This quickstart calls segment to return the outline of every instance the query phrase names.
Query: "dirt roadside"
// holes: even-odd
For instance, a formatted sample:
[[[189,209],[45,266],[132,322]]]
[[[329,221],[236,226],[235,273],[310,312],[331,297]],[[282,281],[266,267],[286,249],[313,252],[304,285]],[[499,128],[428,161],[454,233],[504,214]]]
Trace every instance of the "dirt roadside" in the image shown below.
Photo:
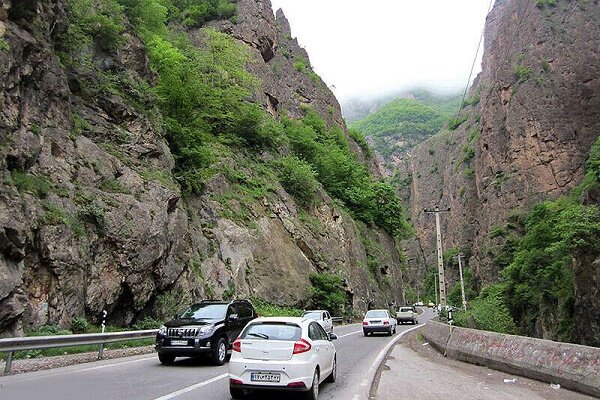
[[[494,400],[517,400],[521,399],[536,400],[590,400],[594,398],[545,383],[471,364],[461,362],[446,358],[427,343],[417,330],[409,333],[394,346],[380,367],[373,385],[370,400],[394,400],[410,396],[411,400],[461,399]]]

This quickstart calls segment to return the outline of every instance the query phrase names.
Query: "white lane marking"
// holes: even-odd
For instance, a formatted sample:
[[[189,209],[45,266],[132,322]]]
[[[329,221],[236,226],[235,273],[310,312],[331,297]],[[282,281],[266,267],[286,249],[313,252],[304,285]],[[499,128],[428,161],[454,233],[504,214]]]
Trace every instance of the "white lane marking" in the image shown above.
[[[153,357],[147,357],[145,358],[117,363],[104,365],[87,368],[70,372],[71,373],[77,373],[84,372],[101,369],[118,366],[128,364],[140,362],[149,360],[151,358],[155,358]]]
[[[166,400],[171,399],[183,394],[218,381],[225,378],[229,376],[228,372],[203,382],[193,385],[187,387],[179,390],[160,397],[154,400]]]
[[[361,330],[353,332],[347,334],[341,335],[338,336],[338,339],[341,338],[351,335],[356,334],[361,332]]]
[[[116,367],[127,364],[151,360],[156,355],[152,354],[143,358],[124,362],[107,364],[105,365],[75,370],[70,370],[72,367],[83,366],[83,364],[61,367],[55,369],[43,370],[31,372],[31,374],[37,374],[34,376],[24,374],[14,375],[10,375],[6,377],[16,383],[52,378],[54,377],[98,369],[112,367]],[[62,371],[58,371],[58,369],[62,369]],[[113,359],[116,361],[119,359]]]

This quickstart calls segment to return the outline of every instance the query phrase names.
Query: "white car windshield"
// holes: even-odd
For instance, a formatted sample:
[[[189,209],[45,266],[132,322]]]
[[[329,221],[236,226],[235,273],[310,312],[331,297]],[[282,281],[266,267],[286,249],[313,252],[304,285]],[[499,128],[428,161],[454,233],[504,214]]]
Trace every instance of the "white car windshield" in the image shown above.
[[[240,336],[240,338],[245,339],[281,340],[290,341],[296,341],[300,339],[302,331],[298,325],[288,323],[272,322],[266,322],[262,323],[254,323],[249,325]]]
[[[316,320],[321,320],[321,317],[322,313],[320,312],[305,312],[303,315],[304,318]]]
[[[386,311],[380,310],[371,310],[366,313],[365,318],[387,318],[388,316]]]

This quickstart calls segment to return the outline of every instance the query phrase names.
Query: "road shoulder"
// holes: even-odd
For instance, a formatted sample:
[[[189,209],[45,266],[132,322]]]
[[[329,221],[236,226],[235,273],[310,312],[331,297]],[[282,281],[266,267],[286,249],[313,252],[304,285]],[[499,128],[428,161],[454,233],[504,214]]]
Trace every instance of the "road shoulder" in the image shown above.
[[[471,399],[492,400],[501,399],[514,400],[526,398],[533,400],[589,400],[594,398],[563,389],[554,389],[549,384],[446,358],[426,343],[418,331],[412,331],[401,339],[391,350],[378,370],[371,394],[372,400],[394,400],[410,394],[411,400],[460,399]]]

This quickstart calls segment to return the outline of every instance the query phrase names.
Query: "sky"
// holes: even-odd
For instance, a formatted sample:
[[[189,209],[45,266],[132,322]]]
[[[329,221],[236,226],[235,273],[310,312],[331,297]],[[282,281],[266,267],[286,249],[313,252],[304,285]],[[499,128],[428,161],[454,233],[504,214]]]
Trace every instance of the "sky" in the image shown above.
[[[291,25],[292,35],[308,52],[313,68],[329,86],[340,100],[376,98],[387,94],[417,87],[423,87],[444,94],[461,92],[466,86],[491,0],[271,0],[274,11],[282,8]],[[482,46],[471,81],[480,70]]]

